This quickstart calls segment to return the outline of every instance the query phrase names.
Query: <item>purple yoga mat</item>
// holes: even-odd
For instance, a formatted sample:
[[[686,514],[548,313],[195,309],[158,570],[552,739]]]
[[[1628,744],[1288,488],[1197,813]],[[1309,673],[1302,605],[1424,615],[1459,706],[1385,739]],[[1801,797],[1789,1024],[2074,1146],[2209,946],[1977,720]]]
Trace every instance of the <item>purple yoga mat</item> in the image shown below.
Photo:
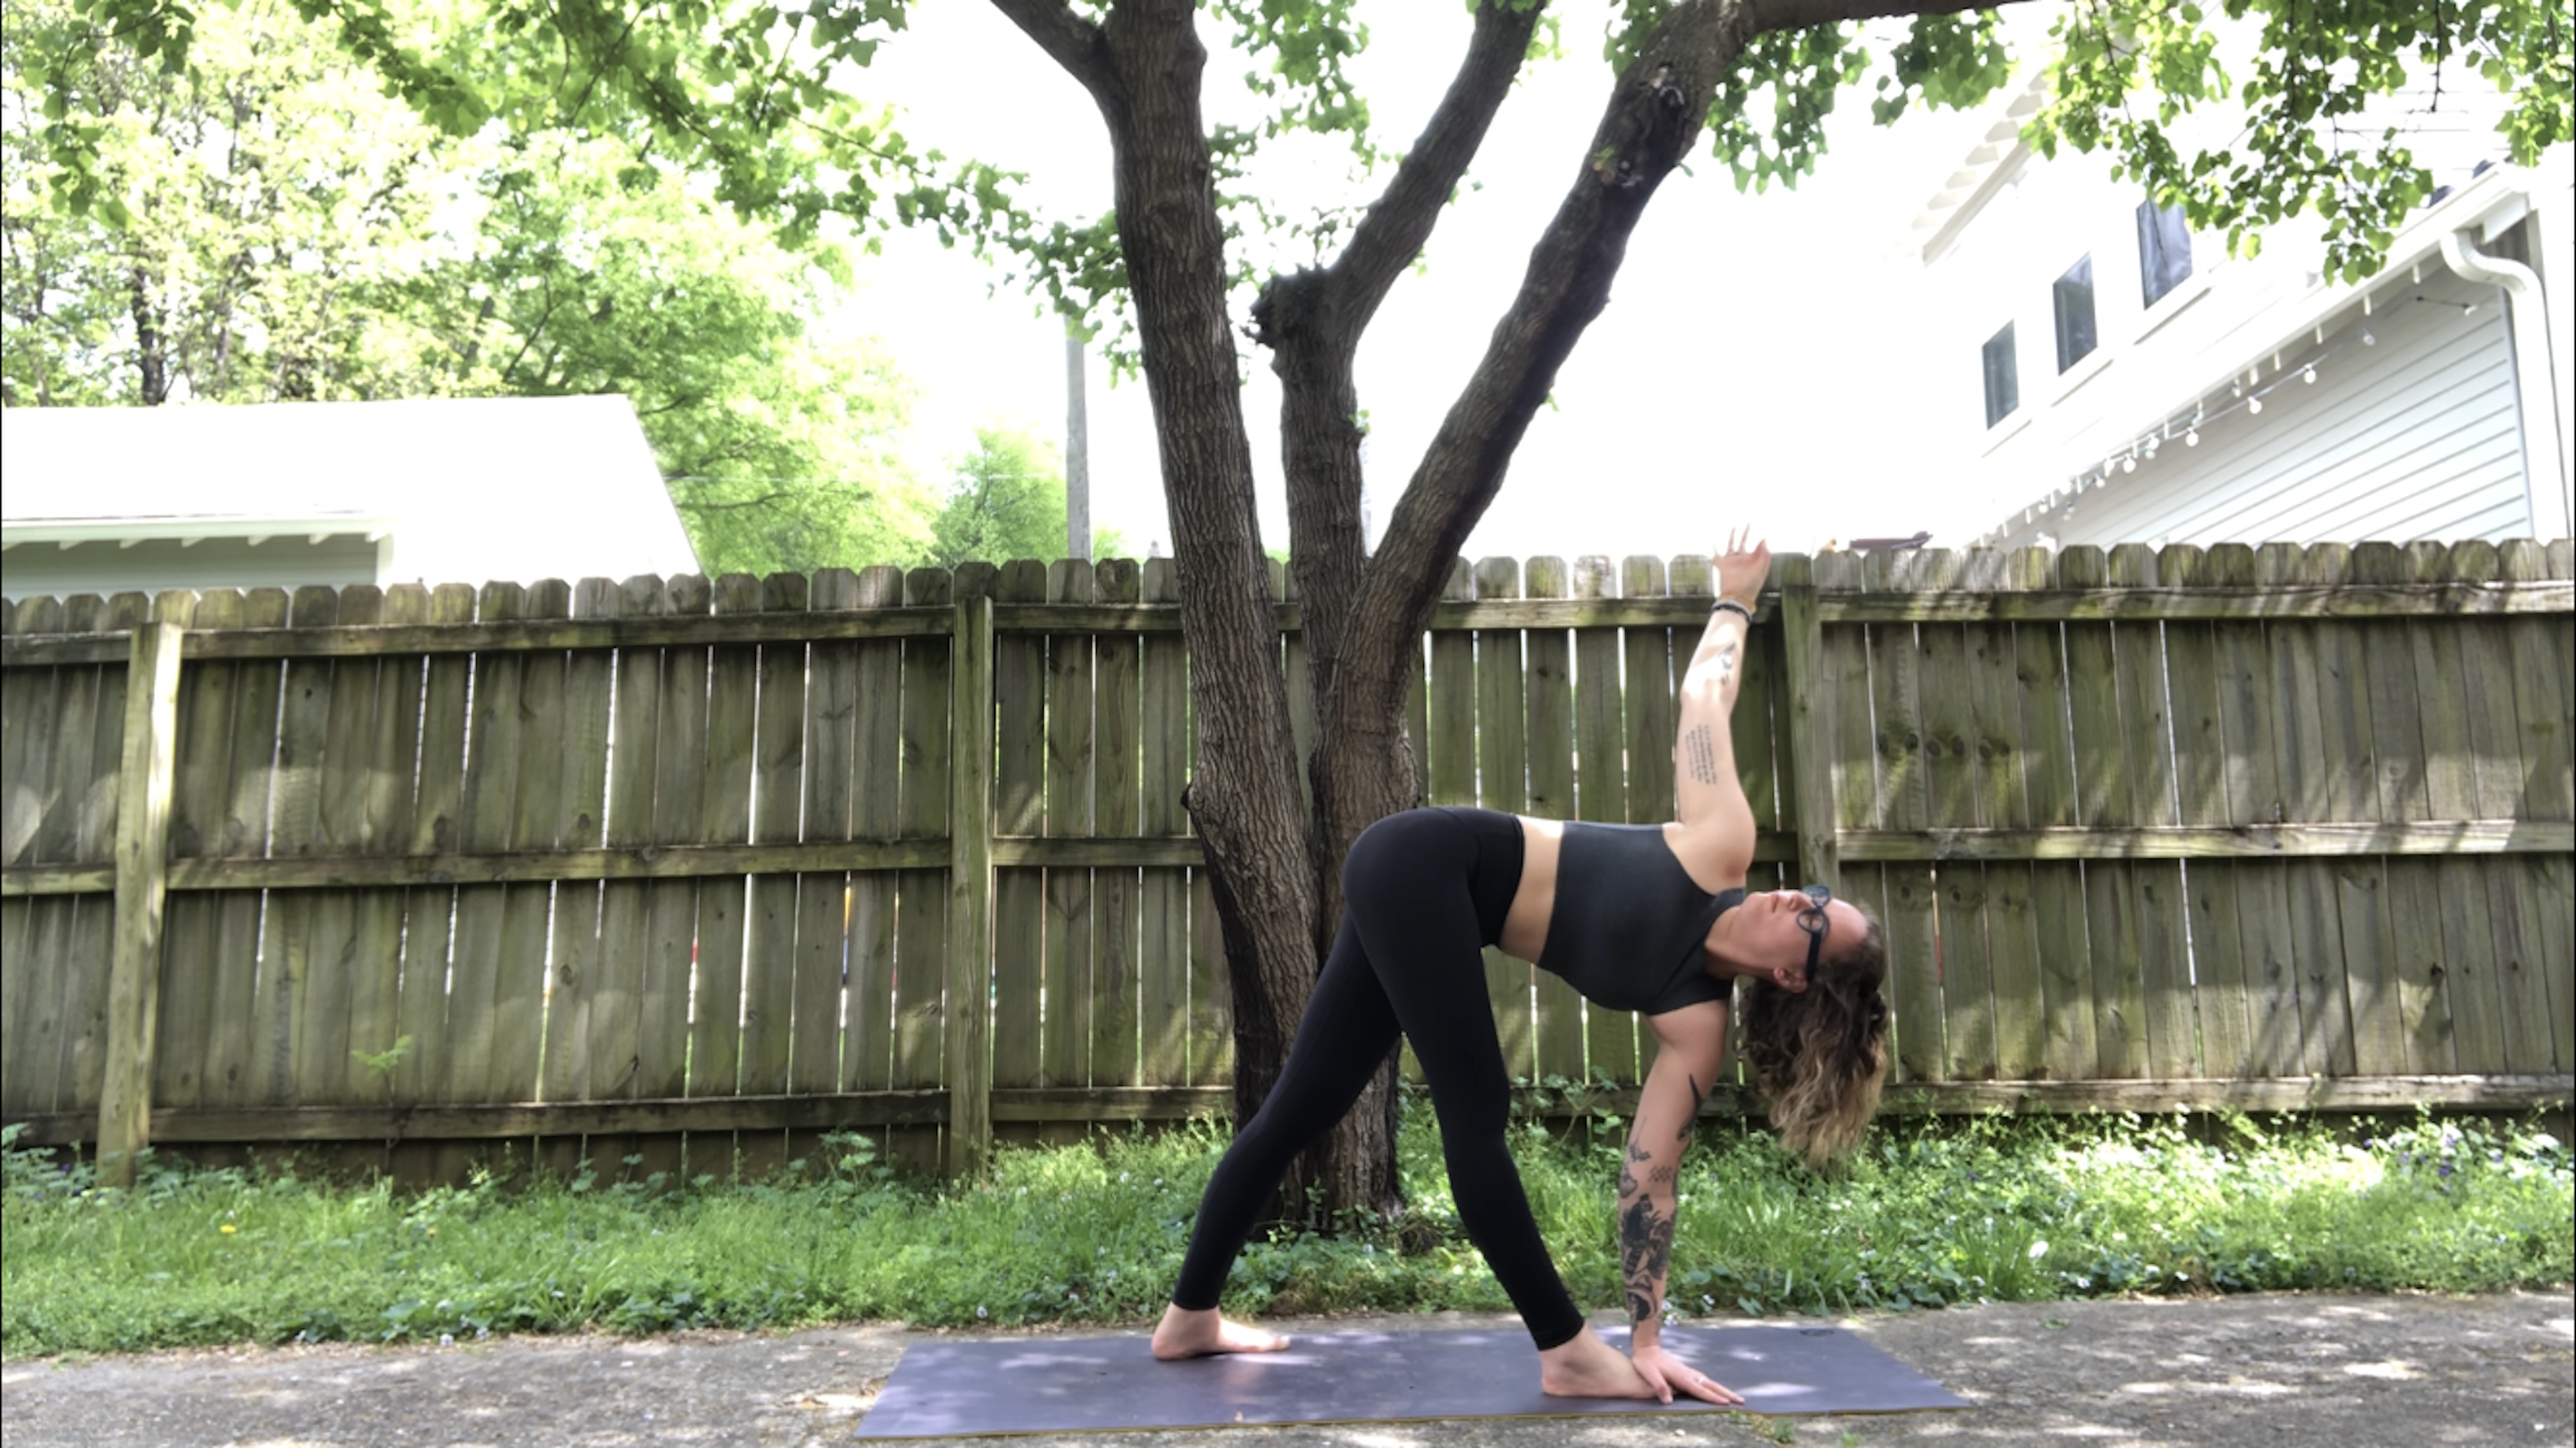
[[[1558,1399],[1539,1392],[1536,1352],[1519,1329],[1296,1333],[1286,1352],[1157,1363],[1144,1336],[923,1341],[909,1347],[857,1436],[877,1439],[1270,1424],[1720,1411],[1705,1404]],[[1675,1354],[1745,1396],[1744,1410],[1765,1414],[1853,1413],[1965,1408],[1971,1405],[1849,1332],[1835,1327],[1786,1325],[1666,1329],[1663,1340]],[[1622,1329],[1602,1334],[1623,1343]]]

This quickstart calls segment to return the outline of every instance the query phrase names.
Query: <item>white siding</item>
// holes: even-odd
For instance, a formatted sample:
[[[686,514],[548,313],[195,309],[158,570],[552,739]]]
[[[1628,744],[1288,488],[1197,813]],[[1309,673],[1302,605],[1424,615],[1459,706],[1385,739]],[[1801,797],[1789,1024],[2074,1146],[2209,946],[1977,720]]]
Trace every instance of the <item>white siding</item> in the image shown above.
[[[2509,335],[2500,292],[2462,281],[2436,265],[2401,296],[2421,295],[2327,334],[2317,383],[2304,385],[2296,376],[2299,363],[2319,350],[2312,337],[2297,337],[2281,354],[2293,375],[2267,395],[2261,415],[2237,411],[2204,426],[2198,448],[2168,441],[2155,456],[2026,525],[2017,520],[2007,545],[2045,534],[2059,543],[2398,541],[2528,536],[2531,526]],[[2207,399],[2213,413],[2235,402],[2224,386]],[[2366,324],[2377,342],[2359,343]]]

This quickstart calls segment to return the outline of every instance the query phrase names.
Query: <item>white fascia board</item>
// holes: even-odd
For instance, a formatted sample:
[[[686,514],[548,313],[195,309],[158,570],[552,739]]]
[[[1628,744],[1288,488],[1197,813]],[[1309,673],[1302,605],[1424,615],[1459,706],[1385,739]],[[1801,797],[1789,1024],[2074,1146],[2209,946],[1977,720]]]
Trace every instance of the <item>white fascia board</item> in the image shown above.
[[[2271,321],[2260,325],[2261,344],[2246,347],[2229,368],[2205,370],[2191,389],[2175,391],[2160,411],[2139,410],[2134,416],[2151,419],[2128,430],[2142,437],[2165,421],[2189,411],[2197,400],[2223,390],[2253,367],[2324,326],[2341,312],[2358,307],[2401,270],[2422,263],[2444,268],[2439,252],[2442,238],[2455,231],[2492,224],[2498,231],[2529,212],[2533,175],[2508,163],[2499,163],[2412,218],[2393,238],[2384,267],[2376,276],[2352,288],[2321,279],[2300,296],[2277,304]],[[2026,508],[2045,504],[2060,491],[2061,478],[2040,492],[2002,511],[2008,521]],[[2087,429],[2071,425],[2061,431],[2070,440]]]
[[[395,530],[398,520],[386,516],[353,514],[283,517],[205,516],[201,517],[163,516],[56,522],[11,522],[0,526],[0,544],[42,543],[74,544],[97,541],[125,543],[162,539],[186,541],[210,538],[261,537],[300,535],[323,537],[354,533],[379,539]]]

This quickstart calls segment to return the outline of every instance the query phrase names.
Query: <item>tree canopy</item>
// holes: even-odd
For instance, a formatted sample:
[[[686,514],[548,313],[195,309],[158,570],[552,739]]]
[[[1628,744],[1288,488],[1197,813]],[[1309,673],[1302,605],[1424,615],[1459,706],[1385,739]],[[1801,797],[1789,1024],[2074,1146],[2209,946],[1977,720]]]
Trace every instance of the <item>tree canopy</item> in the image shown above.
[[[75,6],[34,0],[7,8],[0,139],[9,163],[0,240],[0,303],[8,329],[0,383],[11,406],[620,393],[632,399],[705,567],[753,572],[920,559],[936,503],[893,452],[910,390],[889,359],[846,324],[817,326],[849,275],[841,249],[816,242],[782,247],[768,222],[740,217],[682,174],[642,164],[623,140],[562,129],[446,136],[341,49],[331,30],[272,0],[206,11],[185,69],[110,39],[78,70],[98,181],[116,206],[49,205],[41,59],[47,41],[86,32]]]
[[[953,464],[946,500],[933,521],[927,562],[949,569],[969,560],[1055,559],[1064,553],[1068,542],[1069,499],[1061,452],[1053,442],[1019,428],[985,426],[975,429],[975,447]],[[1090,556],[1106,556],[1124,547],[1123,539],[1110,530],[1096,529]]]

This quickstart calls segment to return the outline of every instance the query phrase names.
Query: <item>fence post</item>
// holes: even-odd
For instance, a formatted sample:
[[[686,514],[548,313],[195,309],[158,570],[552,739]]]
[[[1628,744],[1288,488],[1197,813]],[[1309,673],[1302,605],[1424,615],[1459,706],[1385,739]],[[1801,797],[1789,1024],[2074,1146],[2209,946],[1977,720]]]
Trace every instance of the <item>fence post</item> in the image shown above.
[[[133,631],[127,682],[116,841],[113,930],[106,1024],[106,1055],[97,1142],[101,1180],[110,1186],[132,1185],[137,1154],[148,1145],[170,814],[176,746],[176,706],[184,628],[173,621],[139,623]]]
[[[1794,787],[1800,864],[1805,880],[1840,888],[1833,787],[1834,696],[1821,678],[1821,626],[1810,556],[1784,553],[1774,563],[1774,580],[1778,586],[1787,678],[1783,695],[1788,710],[1780,744],[1789,752],[1785,771]]]
[[[973,1178],[983,1173],[991,1149],[991,1063],[989,1034],[992,942],[991,901],[993,878],[991,859],[994,702],[993,603],[988,591],[956,601],[953,633],[949,923],[945,998],[947,1005],[945,1067],[950,1106],[947,1171],[952,1180]]]

